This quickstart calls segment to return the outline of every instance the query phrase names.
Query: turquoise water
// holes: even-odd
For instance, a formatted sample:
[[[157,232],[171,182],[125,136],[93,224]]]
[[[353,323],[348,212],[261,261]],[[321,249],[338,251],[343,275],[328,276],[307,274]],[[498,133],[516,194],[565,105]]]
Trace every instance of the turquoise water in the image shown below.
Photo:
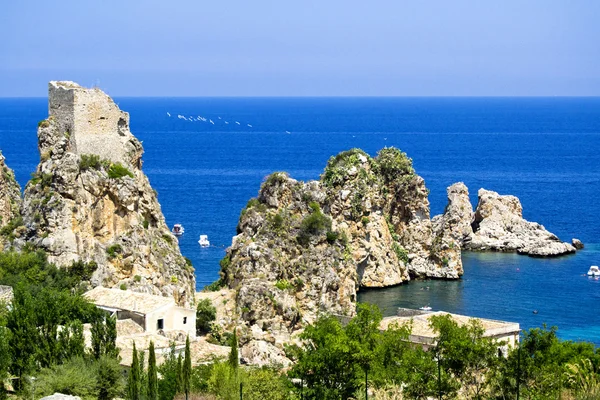
[[[558,326],[561,337],[600,342],[600,316],[594,309],[600,293],[600,283],[582,276],[592,264],[600,264],[600,161],[600,98],[123,98],[117,100],[121,108],[131,113],[131,129],[144,143],[144,170],[157,191],[168,224],[182,223],[187,231],[180,241],[182,252],[194,262],[199,289],[218,278],[219,262],[234,233],[240,211],[250,197],[255,196],[264,177],[275,171],[288,171],[295,179],[317,179],[330,155],[358,146],[373,155],[384,146],[398,146],[413,158],[416,171],[423,176],[430,191],[432,215],[442,213],[446,202],[445,188],[456,181],[465,181],[475,205],[480,187],[520,197],[526,218],[540,223],[566,241],[576,236],[587,244],[585,250],[575,255],[547,261],[509,254],[464,254],[464,279],[457,281],[424,281],[376,291],[361,291],[359,299],[379,304],[387,314],[393,314],[397,306],[419,307],[429,304],[435,309],[518,322],[525,328],[540,326],[544,323]],[[36,138],[36,123],[47,116],[46,99],[0,99],[0,147],[23,186],[39,160]],[[214,247],[202,250],[197,243],[199,234],[207,234]],[[177,114],[212,119],[214,123],[176,119]]]

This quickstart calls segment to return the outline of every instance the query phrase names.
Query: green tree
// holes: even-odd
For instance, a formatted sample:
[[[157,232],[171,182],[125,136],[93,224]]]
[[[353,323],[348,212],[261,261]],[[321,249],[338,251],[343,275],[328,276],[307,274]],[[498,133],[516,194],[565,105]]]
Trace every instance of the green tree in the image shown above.
[[[132,400],[140,400],[140,375],[138,355],[135,344],[133,341],[133,345],[132,364],[129,373],[127,384],[127,399]]]
[[[172,400],[176,394],[181,392],[178,386],[181,374],[177,372],[178,360],[175,351],[175,344],[171,342],[170,350],[163,363],[157,368],[161,377],[158,382],[159,398],[162,400]],[[179,358],[181,358],[180,354]]]
[[[176,371],[176,389],[178,393],[183,392],[184,388],[183,381],[183,359],[181,354],[179,354],[177,358]]]
[[[350,398],[361,385],[362,377],[357,374],[357,360],[355,356],[356,348],[337,319],[331,316],[322,316],[312,325],[307,326],[300,336],[303,344],[302,348],[290,348],[297,360],[290,372],[290,376],[294,378],[300,378],[304,383],[303,395],[305,399],[333,400],[346,399]]]
[[[97,398],[98,393],[97,388],[97,368],[92,362],[87,362],[82,358],[74,358],[61,365],[54,365],[48,368],[44,368],[36,374],[34,397],[39,398],[57,393],[78,396],[85,400],[89,400]]]
[[[12,362],[10,366],[10,372],[19,378],[16,384],[16,389],[21,389],[24,384],[24,376],[28,374],[32,369],[35,354],[37,350],[38,336],[32,297],[30,293],[25,290],[23,284],[19,284],[14,290],[14,295],[12,303],[12,308],[7,317],[7,321],[6,325],[11,333],[9,340],[12,356]]]
[[[102,355],[98,361],[98,371],[97,375],[96,386],[98,393],[98,400],[110,400],[121,396],[123,391],[123,380],[122,369],[118,361],[114,358],[107,355]]]
[[[190,348],[190,344],[189,335],[186,337],[185,354],[185,358],[183,368],[183,388],[187,399],[190,391],[190,381],[192,370],[192,364]]]
[[[228,360],[230,366],[233,370],[237,370],[237,369],[239,365],[238,344],[236,329],[233,329],[233,334],[231,338],[231,348]]]
[[[10,368],[12,361],[11,351],[10,346],[10,336],[11,332],[9,330],[6,326],[6,322],[1,312],[0,313],[0,382],[3,382],[8,377]],[[4,385],[0,383],[0,399],[6,399],[6,394]],[[0,308],[4,307],[4,305],[0,303]]]
[[[156,358],[155,354],[154,343],[150,341],[149,349],[148,372],[148,387],[147,396],[149,400],[158,400],[158,382],[156,364]]]
[[[216,308],[214,307],[209,299],[203,299],[198,302],[196,313],[196,329],[197,335],[203,335],[210,332],[210,327],[211,323],[216,319]]]

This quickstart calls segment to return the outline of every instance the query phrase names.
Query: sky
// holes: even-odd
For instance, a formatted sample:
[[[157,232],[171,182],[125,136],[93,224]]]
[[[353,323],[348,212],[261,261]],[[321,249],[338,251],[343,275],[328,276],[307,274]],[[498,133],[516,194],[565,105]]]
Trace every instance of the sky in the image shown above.
[[[213,1],[144,0],[0,0],[0,97],[46,96],[48,80],[73,80],[85,86],[97,85],[113,96],[600,96],[600,0],[410,0],[277,0]]]

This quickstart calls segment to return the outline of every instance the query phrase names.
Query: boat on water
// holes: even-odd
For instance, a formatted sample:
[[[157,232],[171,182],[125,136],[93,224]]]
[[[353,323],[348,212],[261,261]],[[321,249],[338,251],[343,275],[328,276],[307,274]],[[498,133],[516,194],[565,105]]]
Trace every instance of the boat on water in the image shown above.
[[[200,235],[198,242],[199,243],[201,247],[209,247],[210,245],[210,241],[209,243],[208,236],[206,235]]]
[[[430,311],[433,309],[429,306],[423,306],[425,307],[420,307],[419,310],[424,311]]]
[[[178,237],[183,235],[184,233],[184,227],[180,224],[175,224],[172,229],[172,233],[176,236]]]
[[[594,266],[591,266],[587,273],[588,276],[593,277],[600,277],[600,270],[598,266],[592,265]]]

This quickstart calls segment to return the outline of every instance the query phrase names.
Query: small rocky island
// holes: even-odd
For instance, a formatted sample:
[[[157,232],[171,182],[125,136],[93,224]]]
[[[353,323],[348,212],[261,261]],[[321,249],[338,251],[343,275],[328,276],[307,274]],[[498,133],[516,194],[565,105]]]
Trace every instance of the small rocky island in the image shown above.
[[[90,286],[120,287],[146,293],[173,297],[179,305],[192,304],[195,291],[195,278],[193,268],[180,253],[177,240],[168,229],[154,190],[142,170],[142,144],[129,130],[129,114],[120,110],[111,98],[99,89],[86,89],[73,82],[54,82],[49,83],[49,117],[38,124],[38,143],[40,162],[25,189],[22,201],[14,175],[4,164],[4,158],[0,156],[0,249],[20,249],[28,245],[43,249],[52,263],[67,268],[75,261],[94,262],[97,267],[91,278]]]
[[[411,159],[397,148],[384,148],[373,158],[361,150],[353,149],[331,157],[319,181],[299,182],[281,171],[270,175],[261,186],[258,196],[250,200],[241,213],[235,236],[221,264],[221,284],[234,291],[235,311],[246,330],[242,342],[250,346],[241,350],[251,360],[267,357],[273,360],[281,360],[283,345],[293,332],[312,322],[323,312],[349,316],[354,315],[357,291],[361,287],[385,287],[400,284],[416,278],[458,279],[463,273],[461,254],[462,250],[512,252],[537,256],[556,256],[576,252],[575,246],[561,241],[539,224],[523,220],[520,201],[515,196],[504,196],[482,189],[478,192],[479,202],[474,212],[470,202],[468,188],[461,182],[448,187],[448,202],[444,214],[431,218],[428,191],[422,178],[414,172]]]

